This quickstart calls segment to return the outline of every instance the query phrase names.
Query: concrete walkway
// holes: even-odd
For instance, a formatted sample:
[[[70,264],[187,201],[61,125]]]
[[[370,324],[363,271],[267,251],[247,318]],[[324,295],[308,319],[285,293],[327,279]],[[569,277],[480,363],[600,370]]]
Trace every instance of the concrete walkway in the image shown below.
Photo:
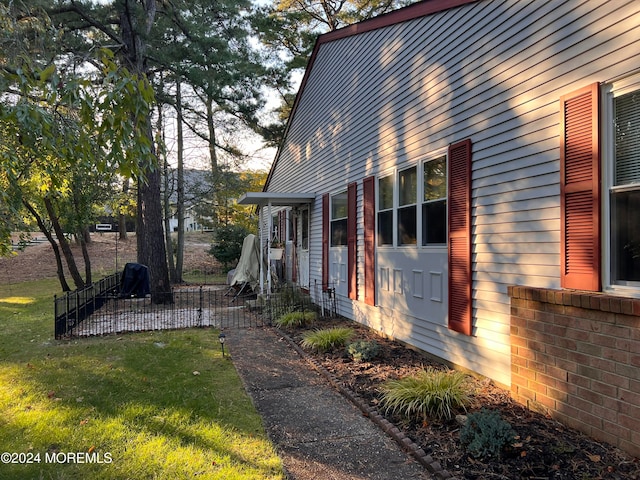
[[[429,473],[384,432],[342,395],[273,328],[226,330],[227,344],[234,364],[264,423],[267,433],[276,446],[289,479],[295,480],[398,479],[431,479]]]

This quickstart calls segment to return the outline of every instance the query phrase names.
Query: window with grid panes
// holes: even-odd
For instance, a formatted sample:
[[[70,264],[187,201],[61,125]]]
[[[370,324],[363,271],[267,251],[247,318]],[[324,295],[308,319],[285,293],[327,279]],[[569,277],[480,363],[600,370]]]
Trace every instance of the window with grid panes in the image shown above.
[[[612,145],[605,154],[605,160],[609,173],[609,225],[610,273],[611,283],[619,285],[640,286],[640,76],[633,85],[619,90],[613,89],[608,99],[611,118],[607,119],[606,128],[612,129],[608,133]]]
[[[334,247],[347,245],[347,220],[348,216],[347,199],[347,191],[331,196],[331,215],[330,219],[331,231],[331,246]]]
[[[394,193],[395,175],[389,175],[379,179],[378,184],[378,246],[393,245],[393,227]]]
[[[446,244],[447,238],[447,209],[446,205],[447,193],[447,167],[446,156],[443,156],[424,162],[423,167],[423,183],[422,216],[422,245],[442,244]]]

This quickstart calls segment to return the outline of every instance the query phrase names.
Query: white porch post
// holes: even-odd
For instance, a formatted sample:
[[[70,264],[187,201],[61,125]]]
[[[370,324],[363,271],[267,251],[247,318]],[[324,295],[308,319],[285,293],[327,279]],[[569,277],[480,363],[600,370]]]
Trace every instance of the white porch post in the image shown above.
[[[268,249],[267,250],[268,253],[267,258],[267,284],[268,288],[267,295],[269,296],[271,292],[271,243],[272,221],[272,204],[270,199],[268,202],[268,220],[267,225],[268,223],[267,245]]]
[[[260,266],[259,270],[260,274],[259,284],[260,286],[260,293],[263,294],[264,292],[264,271],[263,267],[264,263],[264,255],[262,246],[263,230],[264,226],[263,219],[263,207],[259,205],[259,234],[260,256]]]

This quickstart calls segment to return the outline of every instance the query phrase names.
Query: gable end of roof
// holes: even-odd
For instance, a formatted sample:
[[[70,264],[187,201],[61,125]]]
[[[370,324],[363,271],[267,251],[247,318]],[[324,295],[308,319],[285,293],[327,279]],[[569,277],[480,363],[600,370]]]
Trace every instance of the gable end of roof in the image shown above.
[[[305,88],[309,76],[321,45],[330,42],[404,22],[479,1],[480,0],[425,0],[400,9],[330,32],[320,35],[317,39],[292,107],[282,140],[264,184],[263,191],[268,191],[268,186],[279,157],[282,145],[286,140],[290,123],[296,112],[301,95]]]

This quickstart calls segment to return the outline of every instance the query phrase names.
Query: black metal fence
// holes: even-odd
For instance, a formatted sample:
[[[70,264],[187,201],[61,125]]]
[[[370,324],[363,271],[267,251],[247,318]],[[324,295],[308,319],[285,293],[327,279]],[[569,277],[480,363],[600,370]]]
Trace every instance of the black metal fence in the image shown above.
[[[105,304],[107,300],[119,291],[120,281],[120,274],[116,273],[103,278],[90,286],[70,292],[65,293],[64,296],[54,296],[55,334],[56,339],[64,336]]]
[[[171,291],[172,302],[164,304],[153,303],[152,298],[123,298],[116,293],[97,298],[94,303],[101,306],[81,319],[77,319],[73,311],[65,320],[64,316],[56,317],[56,338],[101,335],[126,332],[204,327],[229,328],[245,328],[267,324],[269,319],[253,308],[243,303],[239,305],[231,304],[225,286],[201,287],[191,288],[176,288]]]
[[[326,291],[319,305],[313,303],[309,295],[296,287],[286,286],[270,296],[250,295],[236,297],[234,292],[225,285],[213,285],[189,287],[177,287],[172,290],[170,303],[154,304],[151,298],[124,298],[119,295],[119,276],[115,275],[107,278],[90,287],[55,298],[55,334],[57,339],[129,332],[200,327],[231,328],[245,328],[269,325],[283,314],[296,310],[314,310],[324,317],[335,315],[335,302]]]

